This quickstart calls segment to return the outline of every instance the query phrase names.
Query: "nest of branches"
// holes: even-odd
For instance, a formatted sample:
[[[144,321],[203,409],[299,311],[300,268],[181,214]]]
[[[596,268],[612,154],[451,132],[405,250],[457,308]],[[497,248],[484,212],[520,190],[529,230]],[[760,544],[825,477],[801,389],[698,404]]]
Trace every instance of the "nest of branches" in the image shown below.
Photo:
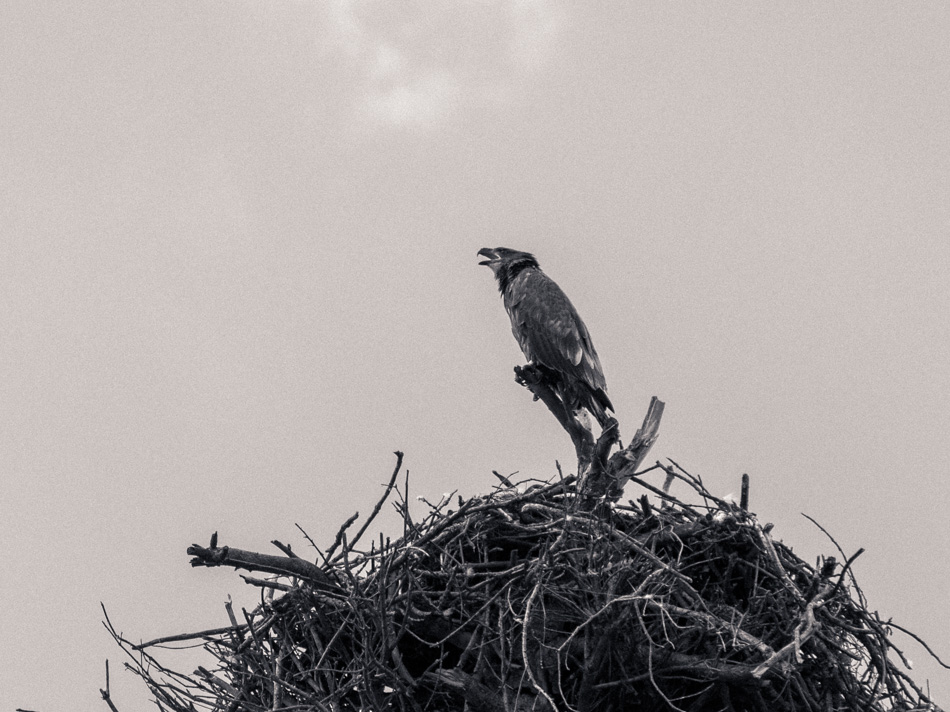
[[[453,496],[431,505],[422,519],[411,519],[405,493],[396,483],[402,456],[374,515],[389,497],[404,519],[403,537],[359,545],[372,516],[349,538],[350,519],[327,551],[305,560],[277,541],[281,556],[260,554],[217,545],[190,547],[194,566],[232,566],[270,575],[244,578],[264,592],[259,607],[236,614],[228,605],[229,626],[134,645],[105,623],[131,659],[126,665],[144,679],[162,710],[336,710],[470,710],[474,712],[652,710],[870,711],[938,709],[902,670],[908,666],[890,636],[895,627],[868,610],[844,552],[810,566],[777,540],[744,507],[712,497],[699,480],[674,464],[657,464],[631,479],[645,490],[638,501],[585,507],[574,477],[514,483],[505,478],[487,495],[465,500]],[[159,649],[188,642],[203,644],[214,662],[189,674],[178,673],[158,661]],[[658,488],[641,477],[650,471],[665,472],[665,483]]]

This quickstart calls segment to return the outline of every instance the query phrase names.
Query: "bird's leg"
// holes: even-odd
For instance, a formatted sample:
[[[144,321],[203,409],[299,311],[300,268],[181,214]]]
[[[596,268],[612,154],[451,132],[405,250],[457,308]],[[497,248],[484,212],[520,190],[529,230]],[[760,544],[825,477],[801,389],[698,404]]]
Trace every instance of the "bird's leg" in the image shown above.
[[[543,401],[562,425],[566,427],[563,414],[564,410],[560,398],[550,384],[550,380],[542,370],[532,363],[522,367],[516,366],[514,370],[516,377],[516,382],[530,390],[534,396],[535,400],[539,399]]]
[[[535,400],[542,399],[565,430],[569,432],[578,426],[572,406],[569,399],[563,391],[554,375],[547,369],[532,363],[522,367],[515,367],[516,381],[521,385],[529,389],[534,394]]]
[[[587,409],[582,407],[574,408],[572,407],[570,410],[573,418],[578,422],[578,424],[593,435],[593,421],[590,413]]]

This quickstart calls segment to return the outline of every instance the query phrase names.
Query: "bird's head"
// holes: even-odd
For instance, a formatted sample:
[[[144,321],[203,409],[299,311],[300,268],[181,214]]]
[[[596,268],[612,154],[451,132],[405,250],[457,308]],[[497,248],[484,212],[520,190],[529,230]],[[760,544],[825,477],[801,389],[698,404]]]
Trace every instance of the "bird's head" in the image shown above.
[[[495,248],[483,248],[476,254],[488,258],[478,264],[489,266],[500,281],[504,277],[511,277],[514,273],[526,267],[539,267],[536,257],[529,253],[502,247]]]

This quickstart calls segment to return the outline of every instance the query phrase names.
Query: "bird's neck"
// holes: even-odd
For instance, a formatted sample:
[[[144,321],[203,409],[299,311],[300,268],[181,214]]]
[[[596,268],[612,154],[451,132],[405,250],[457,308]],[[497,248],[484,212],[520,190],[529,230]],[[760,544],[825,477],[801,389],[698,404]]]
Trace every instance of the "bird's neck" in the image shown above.
[[[522,272],[527,269],[540,269],[538,264],[534,259],[527,258],[515,262],[507,266],[507,268],[498,274],[499,290],[503,295],[511,282]]]

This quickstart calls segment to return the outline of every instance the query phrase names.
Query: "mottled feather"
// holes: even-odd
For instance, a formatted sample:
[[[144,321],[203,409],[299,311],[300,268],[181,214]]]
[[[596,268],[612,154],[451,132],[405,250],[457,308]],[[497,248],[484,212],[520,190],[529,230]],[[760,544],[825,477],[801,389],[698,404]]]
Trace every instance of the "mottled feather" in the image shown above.
[[[498,281],[505,307],[511,321],[512,332],[528,360],[558,374],[563,398],[571,407],[587,407],[603,425],[607,417],[604,409],[613,409],[606,392],[606,384],[601,364],[588,331],[573,305],[560,287],[543,272],[532,255],[504,248],[486,248],[478,253],[491,258],[482,264],[492,267]]]

